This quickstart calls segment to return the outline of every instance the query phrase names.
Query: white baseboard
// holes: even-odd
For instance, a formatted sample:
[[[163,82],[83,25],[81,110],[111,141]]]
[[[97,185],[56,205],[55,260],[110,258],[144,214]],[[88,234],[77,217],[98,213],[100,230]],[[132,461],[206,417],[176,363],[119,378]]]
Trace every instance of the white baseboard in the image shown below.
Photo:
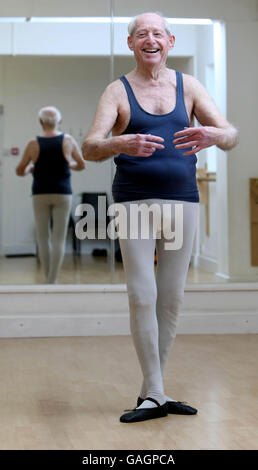
[[[125,285],[99,285],[7,286],[0,286],[0,337],[41,337],[74,336],[130,335],[128,297]],[[187,285],[185,289],[185,298],[177,329],[177,334],[241,334],[258,333],[258,283],[245,284],[228,283],[226,284],[197,284]]]
[[[2,248],[2,250],[5,256],[20,256],[29,254],[32,255],[36,255],[36,247],[35,243],[31,242],[33,243],[28,243],[13,245],[4,244]]]

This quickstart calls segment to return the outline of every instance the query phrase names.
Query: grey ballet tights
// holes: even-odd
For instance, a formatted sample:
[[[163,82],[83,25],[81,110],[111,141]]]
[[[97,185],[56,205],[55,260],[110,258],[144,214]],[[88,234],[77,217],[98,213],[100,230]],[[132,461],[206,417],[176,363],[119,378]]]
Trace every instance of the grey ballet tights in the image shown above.
[[[185,284],[191,256],[196,226],[199,203],[159,199],[145,199],[145,200],[126,202],[121,203],[126,207],[128,221],[130,204],[159,204],[162,209],[162,204],[170,204],[173,230],[174,226],[175,204],[183,204],[183,243],[181,248],[176,250],[165,250],[165,244],[168,240],[164,238],[164,231],[157,231],[147,239],[127,239],[119,238],[128,293],[130,316],[130,327],[132,337],[143,375],[143,381],[140,393],[141,398],[148,396],[156,399],[161,405],[166,402],[163,384],[163,372],[173,340],[176,334],[176,329],[179,311],[183,301]],[[157,254],[157,268],[155,276],[154,261],[155,246]],[[167,222],[163,216],[162,223]],[[158,233],[162,237],[156,238]]]
[[[63,260],[65,249],[65,245],[67,229],[71,207],[72,195],[60,194],[42,194],[38,195],[33,195],[33,204],[36,227],[36,233],[40,260],[43,267],[47,283],[51,284],[56,283],[59,270]],[[50,219],[52,215],[53,224],[52,231],[50,231]]]

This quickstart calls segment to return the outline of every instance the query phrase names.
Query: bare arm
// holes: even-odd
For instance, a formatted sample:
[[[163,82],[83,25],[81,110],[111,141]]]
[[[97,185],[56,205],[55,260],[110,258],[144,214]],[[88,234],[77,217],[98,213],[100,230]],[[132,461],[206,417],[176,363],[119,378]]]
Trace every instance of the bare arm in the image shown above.
[[[24,151],[22,158],[20,162],[16,168],[16,174],[19,176],[25,176],[28,174],[33,172],[34,165],[33,162],[33,157],[37,150],[36,145],[37,147],[37,143],[35,139],[32,139],[27,145]]]
[[[110,84],[106,89],[100,99],[92,126],[82,145],[82,152],[85,160],[102,161],[121,152],[131,155],[140,156],[149,156],[158,148],[163,149],[163,139],[157,136],[138,134],[130,134],[115,136],[108,138],[108,136],[115,124],[119,113],[119,100],[120,90],[118,81]]]
[[[201,127],[190,127],[178,132],[174,134],[176,138],[173,142],[179,150],[180,149],[194,147],[193,150],[185,152],[184,155],[190,155],[210,146],[215,145],[224,150],[229,150],[236,146],[238,142],[238,131],[233,125],[228,122],[219,110],[210,95],[200,82],[191,76],[189,85],[192,87],[193,97],[193,112],[198,121],[201,125]]]
[[[72,145],[71,152],[71,156],[73,160],[70,161],[69,164],[70,169],[74,171],[82,171],[85,167],[85,163],[82,157],[81,152],[77,143],[75,139],[71,136],[69,136],[71,147]]]

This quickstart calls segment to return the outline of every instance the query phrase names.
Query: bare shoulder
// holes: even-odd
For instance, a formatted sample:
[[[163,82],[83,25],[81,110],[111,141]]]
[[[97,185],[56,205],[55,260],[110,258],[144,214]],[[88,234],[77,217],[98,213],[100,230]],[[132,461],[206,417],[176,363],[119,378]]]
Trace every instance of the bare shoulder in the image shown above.
[[[203,126],[228,127],[229,123],[220,111],[215,102],[214,99],[199,80],[192,76],[188,74],[183,74],[184,86],[184,90],[185,94],[189,97],[193,105],[193,113],[199,123]]]
[[[28,146],[32,148],[38,145],[38,143],[37,138],[33,138],[29,140],[28,145]]]
[[[63,149],[66,153],[66,150],[68,153],[72,152],[73,148],[76,146],[76,142],[74,138],[74,137],[67,133],[64,134],[63,145]]]
[[[39,147],[38,142],[36,138],[31,138],[27,144],[23,154],[23,158],[22,160],[23,164],[27,164],[31,159],[34,162],[37,157],[39,153]]]
[[[27,151],[28,151],[33,154],[38,151],[39,148],[38,141],[36,138],[31,138],[33,139],[30,139],[27,145]]]
[[[189,74],[184,73],[182,74],[183,78],[184,93],[187,94],[194,96],[196,95],[196,93],[200,92],[201,89],[204,90],[204,88],[200,81],[193,76]]]
[[[72,145],[77,145],[77,142],[75,138],[71,135],[67,133],[65,133],[64,136],[64,144],[67,145],[74,146]]]
[[[191,98],[195,104],[202,102],[203,102],[204,104],[205,100],[207,105],[212,103],[213,99],[202,83],[196,78],[194,76],[187,74],[183,74],[184,91],[185,95],[191,97]]]
[[[73,143],[75,139],[70,134],[66,133],[64,133],[64,139],[66,143]]]
[[[121,94],[122,96],[124,92],[124,87],[122,81],[119,79],[116,80],[112,82],[106,87],[102,96],[103,97],[108,100],[112,100],[113,103],[119,103],[121,98]]]
[[[105,90],[106,91],[109,93],[116,93],[118,90],[123,88],[123,85],[121,80],[119,79],[117,79],[115,80],[109,84],[107,86]]]
[[[97,138],[106,138],[113,128],[120,114],[121,103],[124,101],[123,88],[122,82],[119,79],[114,81],[107,85],[99,100],[96,111],[94,119],[86,139]]]

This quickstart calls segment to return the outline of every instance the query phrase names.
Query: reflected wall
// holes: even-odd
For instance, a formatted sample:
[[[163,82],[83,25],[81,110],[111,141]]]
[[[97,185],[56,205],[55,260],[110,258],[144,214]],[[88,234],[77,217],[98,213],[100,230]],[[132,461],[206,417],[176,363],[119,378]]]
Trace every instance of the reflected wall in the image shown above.
[[[42,129],[38,121],[38,111],[42,106],[51,105],[56,106],[62,113],[61,131],[66,132],[73,136],[80,147],[83,139],[89,129],[96,110],[96,105],[105,88],[110,81],[110,22],[104,23],[76,25],[67,23],[61,25],[53,23],[14,24],[16,41],[13,46],[16,52],[9,57],[9,49],[0,58],[0,76],[3,113],[0,117],[1,161],[1,245],[0,284],[42,284],[44,279],[38,256],[31,190],[33,176],[18,177],[14,171],[29,140],[42,133]],[[111,283],[111,255],[110,240],[78,239],[75,234],[75,225],[79,218],[75,216],[75,209],[79,203],[86,203],[90,196],[93,205],[98,193],[106,196],[107,204],[111,204],[111,183],[112,159],[99,164],[88,162],[83,172],[71,172],[73,195],[73,202],[66,243],[66,253],[59,277],[59,283]],[[94,47],[90,47],[89,40],[93,41]],[[13,155],[13,147],[19,155]],[[60,39],[54,41],[55,36]],[[46,44],[45,37],[49,38]]]

